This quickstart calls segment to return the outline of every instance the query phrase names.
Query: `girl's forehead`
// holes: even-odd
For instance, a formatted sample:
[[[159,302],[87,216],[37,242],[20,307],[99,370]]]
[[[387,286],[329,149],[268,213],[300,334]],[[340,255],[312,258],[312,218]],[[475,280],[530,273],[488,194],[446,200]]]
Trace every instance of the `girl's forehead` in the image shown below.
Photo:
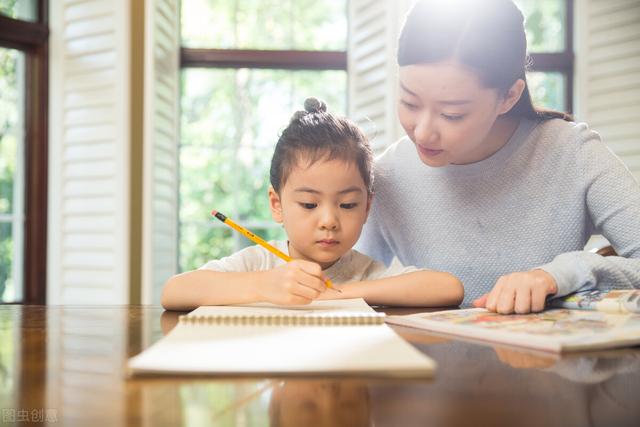
[[[351,172],[359,173],[359,170],[355,160],[350,160],[338,158],[330,159],[326,156],[315,159],[309,156],[305,157],[299,157],[292,165],[289,175],[290,177],[295,175],[300,176],[316,175],[319,174],[321,175],[331,171],[338,174],[343,174]]]
[[[302,159],[293,165],[286,179],[285,186],[291,188],[302,186],[308,186],[323,192],[341,191],[343,187],[356,186],[365,188],[365,184],[359,169],[355,161],[340,159],[329,159],[325,157],[314,161],[311,159]]]

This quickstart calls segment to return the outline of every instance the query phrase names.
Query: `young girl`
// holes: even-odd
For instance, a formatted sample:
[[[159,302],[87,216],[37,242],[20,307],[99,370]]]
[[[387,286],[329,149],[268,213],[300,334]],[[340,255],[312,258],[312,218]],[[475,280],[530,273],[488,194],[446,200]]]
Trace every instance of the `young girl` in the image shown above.
[[[409,13],[400,35],[397,58],[399,66],[399,119],[408,136],[393,145],[376,160],[376,198],[358,249],[386,263],[396,256],[402,263],[449,271],[461,278],[465,286],[465,303],[503,313],[542,311],[547,297],[565,295],[581,288],[640,286],[640,188],[631,173],[584,123],[574,123],[566,114],[533,108],[524,72],[527,63],[526,42],[522,13],[511,0],[420,0]],[[582,251],[591,234],[604,234],[620,256],[606,257]]]
[[[348,298],[362,297],[371,305],[436,306],[457,305],[462,300],[463,290],[460,281],[451,274],[405,267],[396,261],[388,267],[352,249],[366,221],[373,195],[372,154],[364,133],[351,121],[326,113],[326,104],[314,98],[305,100],[305,111],[296,112],[277,143],[271,164],[269,198],[273,219],[284,226],[289,241],[271,242],[277,248],[293,257],[294,261],[286,263],[260,246],[251,246],[223,259],[211,261],[199,269],[174,276],[164,286],[161,305],[170,310],[189,310],[201,305],[216,305],[264,302],[279,304],[306,304],[315,299]],[[341,293],[327,288],[325,281],[328,277]]]

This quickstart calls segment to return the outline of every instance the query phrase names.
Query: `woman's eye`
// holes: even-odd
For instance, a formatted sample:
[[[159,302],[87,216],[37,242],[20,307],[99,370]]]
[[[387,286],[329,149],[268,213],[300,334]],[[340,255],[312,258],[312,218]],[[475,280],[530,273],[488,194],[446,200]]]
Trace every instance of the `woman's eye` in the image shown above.
[[[317,207],[317,204],[313,203],[299,203],[302,208],[310,210],[313,209]]]
[[[451,121],[457,121],[461,120],[466,116],[464,115],[456,115],[444,114],[445,113],[441,114],[444,119]]]
[[[409,102],[402,100],[399,102],[405,107],[410,110],[414,110],[418,109],[418,106]]]
[[[340,207],[344,209],[354,209],[359,204],[355,203],[344,203],[339,205],[341,206]]]

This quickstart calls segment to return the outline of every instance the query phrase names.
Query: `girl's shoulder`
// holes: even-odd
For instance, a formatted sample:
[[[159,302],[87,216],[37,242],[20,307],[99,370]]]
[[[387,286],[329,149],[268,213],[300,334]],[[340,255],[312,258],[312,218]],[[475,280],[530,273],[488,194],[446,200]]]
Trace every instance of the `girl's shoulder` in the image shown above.
[[[239,250],[228,256],[219,259],[211,260],[204,265],[199,269],[207,269],[226,272],[250,272],[271,269],[285,262],[259,245],[252,245]],[[288,246],[286,241],[269,241],[270,244],[283,252],[288,253]]]

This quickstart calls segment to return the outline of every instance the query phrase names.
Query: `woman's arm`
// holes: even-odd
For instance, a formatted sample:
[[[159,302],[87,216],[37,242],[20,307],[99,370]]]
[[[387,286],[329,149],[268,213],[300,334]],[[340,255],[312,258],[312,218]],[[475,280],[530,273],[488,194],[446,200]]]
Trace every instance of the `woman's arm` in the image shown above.
[[[559,255],[550,263],[540,267],[552,275],[557,283],[559,297],[583,288],[598,287],[604,288],[615,287],[640,287],[640,186],[632,174],[625,166],[601,141],[597,133],[584,129],[582,136],[580,156],[580,170],[586,190],[586,203],[593,224],[597,231],[606,237],[620,256],[604,257],[600,255],[584,251],[571,252]]]
[[[322,295],[320,299],[341,298],[364,298],[367,303],[373,305],[428,307],[457,306],[463,301],[464,289],[459,279],[449,273],[432,271],[417,271],[390,277],[373,280],[346,283],[338,287],[343,293],[328,292]]]
[[[474,305],[502,313],[525,313],[544,310],[546,295],[563,296],[582,289],[599,288],[619,288],[640,287],[640,186],[628,169],[600,140],[599,135],[580,124],[581,131],[576,140],[570,142],[578,147],[575,172],[580,175],[587,208],[594,228],[606,237],[620,256],[605,257],[585,251],[576,251],[559,254],[550,262],[527,272],[517,272],[501,277],[490,293],[474,301]]]

